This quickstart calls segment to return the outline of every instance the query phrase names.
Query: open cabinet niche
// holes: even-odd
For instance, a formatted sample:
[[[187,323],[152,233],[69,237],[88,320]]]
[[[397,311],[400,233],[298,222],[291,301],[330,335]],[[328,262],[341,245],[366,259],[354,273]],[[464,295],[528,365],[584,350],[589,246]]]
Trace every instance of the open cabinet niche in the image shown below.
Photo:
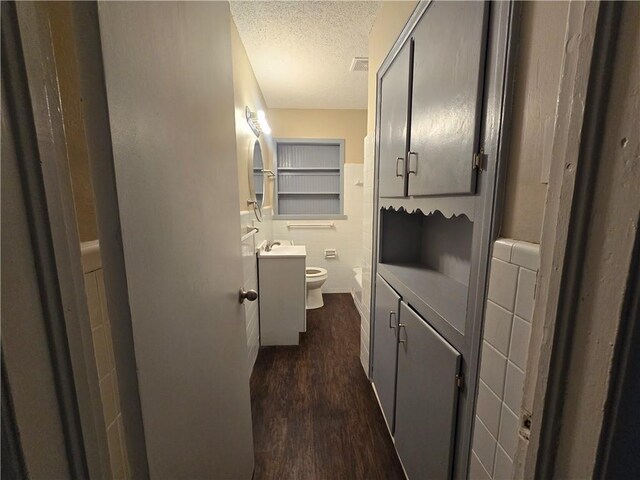
[[[409,213],[403,209],[395,210],[382,208],[380,212],[380,235],[379,262],[384,268],[412,290],[415,294],[445,320],[460,332],[464,331],[471,261],[473,222],[465,215],[454,216],[447,218],[438,210],[426,215],[419,210]]]

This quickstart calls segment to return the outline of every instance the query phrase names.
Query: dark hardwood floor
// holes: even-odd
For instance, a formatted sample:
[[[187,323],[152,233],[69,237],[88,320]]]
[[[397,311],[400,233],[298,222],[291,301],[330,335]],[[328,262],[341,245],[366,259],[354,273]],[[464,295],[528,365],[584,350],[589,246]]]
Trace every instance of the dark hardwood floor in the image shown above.
[[[301,337],[301,345],[293,347],[264,347],[260,349],[251,379],[251,388],[255,458],[255,479],[403,479],[403,473],[370,384],[366,377],[359,360],[360,338],[360,317],[349,294],[332,294],[324,296],[325,306],[320,309],[307,311],[308,330]]]

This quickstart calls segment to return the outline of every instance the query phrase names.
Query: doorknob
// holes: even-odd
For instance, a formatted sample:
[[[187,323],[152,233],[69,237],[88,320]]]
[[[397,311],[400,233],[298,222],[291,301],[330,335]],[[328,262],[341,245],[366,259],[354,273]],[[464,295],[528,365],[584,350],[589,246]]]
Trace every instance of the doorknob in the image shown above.
[[[255,290],[251,289],[247,291],[244,290],[244,288],[240,288],[239,293],[239,303],[243,304],[245,299],[246,299],[250,301],[254,301],[258,298],[258,294]]]

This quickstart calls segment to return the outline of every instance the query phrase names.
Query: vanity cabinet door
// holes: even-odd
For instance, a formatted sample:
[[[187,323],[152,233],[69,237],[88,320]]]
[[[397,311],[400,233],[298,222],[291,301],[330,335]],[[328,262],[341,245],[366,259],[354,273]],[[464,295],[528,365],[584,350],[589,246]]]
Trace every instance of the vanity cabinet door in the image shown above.
[[[408,195],[466,194],[475,192],[475,171],[473,165],[473,158],[477,148],[482,102],[482,83],[488,2],[454,2],[436,1],[431,4],[415,29],[413,37],[414,46],[411,115],[410,152],[408,156]]]
[[[396,409],[395,444],[404,467],[410,479],[450,479],[455,435],[455,424],[458,390],[456,377],[460,367],[461,355],[414,311],[402,301],[400,311]]]
[[[380,104],[379,159],[379,196],[384,197],[403,197],[405,193],[408,112],[409,102],[410,53],[411,45],[407,41],[381,79]]]
[[[372,378],[389,428],[393,433],[394,423],[397,347],[397,336],[399,317],[400,296],[393,290],[381,276],[377,274],[374,326],[373,363]]]

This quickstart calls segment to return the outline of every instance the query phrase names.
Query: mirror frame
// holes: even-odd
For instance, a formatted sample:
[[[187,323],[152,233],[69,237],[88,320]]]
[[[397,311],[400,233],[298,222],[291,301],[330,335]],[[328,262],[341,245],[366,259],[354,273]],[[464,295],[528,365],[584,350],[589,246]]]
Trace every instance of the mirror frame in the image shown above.
[[[248,154],[248,177],[250,198],[248,201],[248,206],[253,208],[257,220],[262,222],[262,214],[261,210],[264,204],[266,189],[266,177],[264,169],[264,158],[262,154],[262,147],[257,137],[256,139],[250,142]],[[256,148],[257,148],[261,158],[262,164],[262,173],[263,193],[261,202],[258,202],[256,192],[254,177],[254,156],[256,153]]]

